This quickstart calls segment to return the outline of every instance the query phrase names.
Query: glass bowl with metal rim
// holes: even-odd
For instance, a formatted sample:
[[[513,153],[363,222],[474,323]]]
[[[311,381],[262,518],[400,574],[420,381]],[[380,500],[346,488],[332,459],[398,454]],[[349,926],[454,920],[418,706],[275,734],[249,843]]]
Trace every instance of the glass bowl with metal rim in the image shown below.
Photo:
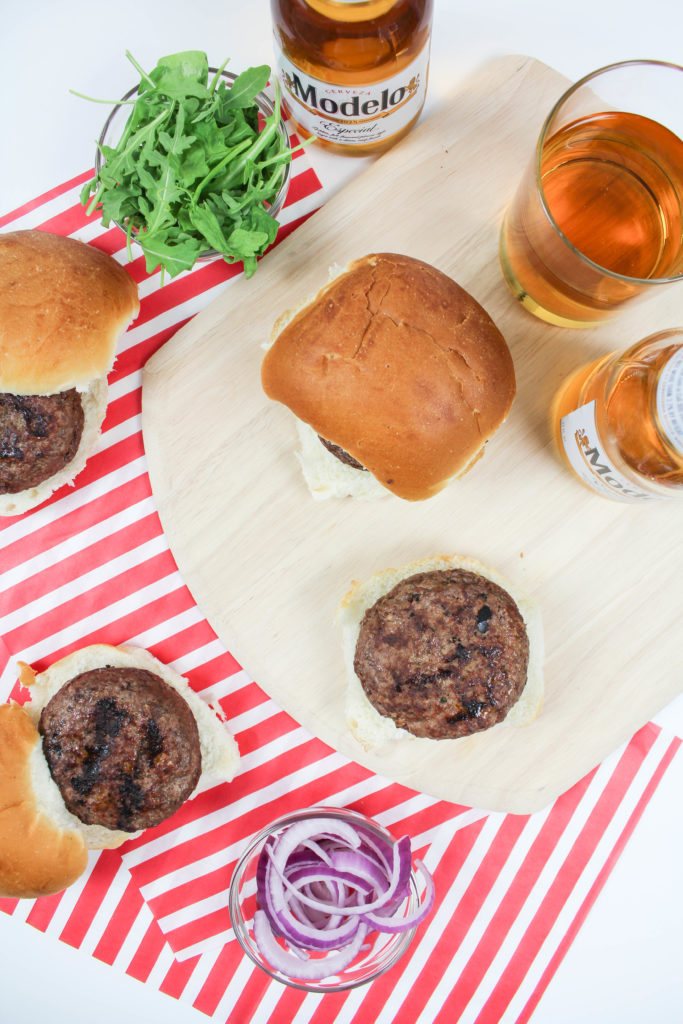
[[[308,977],[310,963],[322,965],[317,972],[325,971],[325,963],[334,964],[338,955],[334,947],[329,950],[307,950],[308,959],[286,952],[291,948],[286,940],[271,932],[273,939],[284,952],[288,966],[275,966],[274,959],[283,960],[280,954],[269,960],[272,953],[259,938],[255,925],[256,914],[263,911],[261,900],[263,877],[258,882],[258,874],[263,871],[266,846],[295,828],[314,833],[316,828],[324,829],[325,820],[331,819],[342,827],[354,830],[369,847],[391,850],[398,844],[395,837],[375,821],[354,810],[318,806],[285,815],[272,822],[251,839],[236,865],[231,881],[229,896],[229,912],[235,935],[246,955],[270,977],[299,990],[322,993],[343,991],[371,982],[396,965],[411,944],[419,924],[410,923],[414,917],[422,917],[421,907],[426,909],[425,884],[412,864],[404,866],[409,875],[406,896],[398,907],[392,911],[392,922],[399,927],[393,931],[369,930],[365,936],[361,947],[347,966],[320,977]]]
[[[137,85],[128,91],[112,109],[104,124],[98,139],[95,157],[95,171],[98,176],[105,163],[101,148],[103,145],[115,148],[126,127],[131,109],[131,102],[139,91]],[[278,188],[271,202],[265,205],[268,213],[276,219],[286,200],[291,174],[291,159],[281,164],[281,175]],[[258,113],[259,124],[262,128],[268,118],[272,118],[275,111],[274,103],[264,90],[256,94],[254,100]],[[277,128],[278,137],[283,145],[289,149],[289,135],[284,115],[281,112]],[[197,257],[197,262],[203,262],[212,260],[223,255],[218,249],[208,248],[201,251]],[[222,69],[220,75],[230,87],[238,76]],[[128,231],[128,217],[124,221],[113,220],[114,224],[127,235]],[[138,228],[132,227],[130,240],[135,241]],[[219,69],[210,66],[208,70],[211,75],[219,74]]]

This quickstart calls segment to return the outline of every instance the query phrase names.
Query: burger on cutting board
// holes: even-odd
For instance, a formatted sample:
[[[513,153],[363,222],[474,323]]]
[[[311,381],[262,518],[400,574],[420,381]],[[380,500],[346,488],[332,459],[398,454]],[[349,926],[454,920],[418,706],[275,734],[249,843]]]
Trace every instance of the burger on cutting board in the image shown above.
[[[381,253],[361,257],[330,281],[311,301],[279,318],[262,364],[262,385],[267,396],[287,406],[297,419],[304,477],[314,498],[397,496],[410,502],[429,499],[470,469],[507,416],[516,391],[514,367],[506,342],[486,311],[455,281],[429,264],[405,255]],[[538,606],[510,580],[471,557],[437,555],[383,570],[351,587],[337,610],[347,674],[346,725],[363,749],[379,751],[395,743],[452,741],[502,725],[523,727],[537,717],[543,697],[543,630]]]
[[[425,262],[401,254],[371,254],[355,261],[302,307],[284,315],[275,325],[274,336],[262,362],[261,379],[266,396],[287,406],[296,417],[301,443],[301,460],[304,476],[314,498],[396,496],[413,502],[430,498],[471,467],[482,456],[485,444],[506,418],[515,394],[515,369],[506,342],[485,310],[451,278]]]
[[[540,712],[544,688],[543,663],[544,649],[541,613],[535,601],[501,573],[471,557],[437,555],[382,570],[363,581],[355,581],[337,609],[347,676],[346,721],[350,732],[363,748],[378,750],[392,743],[419,739],[430,742],[457,739],[503,726],[521,727],[530,724]]]

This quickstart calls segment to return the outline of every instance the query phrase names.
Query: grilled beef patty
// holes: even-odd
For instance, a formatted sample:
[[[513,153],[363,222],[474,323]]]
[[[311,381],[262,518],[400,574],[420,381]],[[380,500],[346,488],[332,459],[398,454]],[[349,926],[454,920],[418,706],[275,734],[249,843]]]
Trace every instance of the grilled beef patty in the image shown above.
[[[505,590],[478,574],[456,568],[419,573],[403,580],[364,613],[355,653],[354,668],[368,698],[378,712],[417,736],[440,739],[460,737],[487,728],[502,720],[521,694],[527,679],[529,645],[525,624],[515,602]]]
[[[193,791],[201,773],[201,758],[198,729],[193,713],[177,691],[157,675],[142,669],[105,667],[81,673],[63,686],[42,709],[39,727],[43,737],[43,748],[50,770],[68,809],[83,822],[131,832],[154,826],[174,813]]]
[[[367,472],[366,468],[348,452],[343,448],[318,435],[319,440],[328,451],[343,463],[353,468]]]
[[[7,393],[0,394],[0,493],[13,494],[38,485],[59,471],[73,459],[79,446],[84,424],[84,415],[80,396],[77,390],[73,389],[54,395],[21,396]]]

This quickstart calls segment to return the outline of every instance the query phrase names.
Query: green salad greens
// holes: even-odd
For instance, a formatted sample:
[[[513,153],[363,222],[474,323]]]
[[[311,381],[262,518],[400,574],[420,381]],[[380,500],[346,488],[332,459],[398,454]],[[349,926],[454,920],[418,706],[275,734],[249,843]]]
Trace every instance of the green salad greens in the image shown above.
[[[148,274],[160,267],[172,277],[193,267],[201,252],[214,249],[229,263],[242,261],[247,278],[255,272],[258,258],[275,239],[279,223],[267,210],[280,190],[286,165],[293,152],[280,129],[280,87],[276,80],[274,110],[261,125],[255,98],[266,86],[271,70],[265,65],[245,70],[230,85],[222,74],[227,62],[215,73],[210,72],[206,53],[190,50],[163,57],[148,74],[129,53],[125,54],[141,76],[137,92],[129,101],[132,109],[117,145],[100,144],[101,165],[96,176],[83,187],[81,201],[89,214],[98,209],[105,227],[114,221],[127,231],[129,258],[133,238],[144,252]]]

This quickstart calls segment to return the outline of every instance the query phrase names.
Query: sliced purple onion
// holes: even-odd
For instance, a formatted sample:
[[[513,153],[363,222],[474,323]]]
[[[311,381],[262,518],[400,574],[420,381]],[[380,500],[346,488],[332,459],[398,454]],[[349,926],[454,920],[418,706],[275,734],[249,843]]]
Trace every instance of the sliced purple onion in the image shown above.
[[[303,915],[295,913],[287,899],[281,882],[271,861],[266,865],[265,878],[265,902],[262,907],[271,923],[275,932],[301,948],[324,950],[334,949],[346,943],[354,936],[358,926],[358,920],[343,915],[338,926],[324,929],[308,924]]]
[[[380,888],[386,884],[386,869],[365,852],[361,852],[345,850],[338,850],[333,853],[330,859],[332,867],[337,870],[351,874],[363,879],[370,885]]]
[[[378,910],[390,902],[396,896],[403,893],[407,894],[411,870],[411,850],[409,837],[404,836],[394,846],[391,874],[386,887],[375,899],[360,905],[344,902],[345,913],[359,915]],[[289,881],[277,855],[275,847],[268,851],[276,874],[270,873],[276,888],[280,881],[283,887],[291,892],[294,888]],[[298,889],[297,896],[299,901],[312,908],[324,911],[329,910],[329,904],[306,896]],[[329,872],[331,878],[336,875],[330,867]]]
[[[424,920],[432,908],[435,894],[433,880],[422,862],[416,859],[416,866],[426,882],[421,905],[411,914],[402,914],[401,909],[411,892],[411,843],[407,835],[397,841],[383,840],[361,826],[357,828],[342,821],[323,816],[291,825],[277,836],[268,838],[259,857],[256,874],[258,910],[254,919],[254,937],[263,957],[278,971],[302,979],[317,980],[337,974],[351,963],[362,948],[369,930],[396,934],[411,929]],[[311,951],[327,953],[323,958],[307,959]],[[284,948],[277,939],[282,939],[289,948]]]
[[[299,978],[303,980],[320,980],[339,974],[354,960],[361,948],[367,931],[366,927],[361,925],[353,938],[342,950],[323,958],[302,960],[279,945],[273,935],[265,911],[257,910],[254,916],[254,936],[257,946],[269,965],[289,977]]]
[[[431,875],[427,870],[422,861],[416,858],[415,865],[421,873],[426,883],[426,887],[423,901],[418,909],[412,914],[403,916],[397,920],[379,913],[370,911],[362,915],[361,919],[376,929],[392,933],[398,933],[415,926],[423,921],[431,910],[435,896],[435,886]]]

